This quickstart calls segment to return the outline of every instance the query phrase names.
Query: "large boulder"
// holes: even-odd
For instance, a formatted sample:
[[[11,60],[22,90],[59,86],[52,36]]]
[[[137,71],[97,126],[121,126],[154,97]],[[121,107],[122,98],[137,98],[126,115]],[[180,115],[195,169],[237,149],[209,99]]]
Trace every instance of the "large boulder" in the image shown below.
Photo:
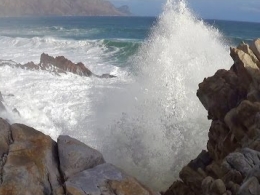
[[[9,143],[9,147],[6,161],[3,167],[2,178],[2,182],[0,186],[0,194],[17,195],[22,195],[26,194],[31,195],[45,195],[50,194],[59,195],[64,194],[63,188],[61,185],[62,180],[60,176],[58,168],[58,164],[57,147],[55,142],[51,138],[36,130],[27,126],[19,124],[13,124],[11,128],[12,141]]]
[[[62,136],[59,136],[57,141],[60,163],[60,168],[63,175],[65,179],[68,178],[73,175],[80,172],[94,167],[100,164],[106,163],[105,162],[103,156],[100,152],[94,149],[75,139],[65,135],[60,135]]]

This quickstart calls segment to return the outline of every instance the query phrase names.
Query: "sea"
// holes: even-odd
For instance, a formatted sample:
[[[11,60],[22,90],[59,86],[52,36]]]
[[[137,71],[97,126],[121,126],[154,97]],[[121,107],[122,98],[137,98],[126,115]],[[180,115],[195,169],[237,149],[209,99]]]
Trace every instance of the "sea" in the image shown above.
[[[165,6],[160,16],[156,17],[42,17],[0,18],[0,88],[7,111],[0,113],[1,117],[7,119],[12,123],[22,123],[33,127],[51,136],[55,141],[60,134],[69,135],[102,152],[106,161],[116,165],[148,186],[156,190],[165,190],[177,178],[181,167],[199,154],[202,149],[206,149],[207,135],[210,123],[207,119],[207,113],[196,96],[198,85],[206,77],[212,76],[219,69],[229,69],[233,62],[229,54],[229,48],[235,46],[243,41],[249,43],[260,36],[260,24],[247,22],[212,20],[204,20],[197,17],[184,1],[169,2]],[[58,76],[50,72],[26,70],[12,67],[7,64],[32,62],[39,63],[41,53],[46,53],[52,56],[64,56],[73,62],[82,62],[95,74],[102,74],[107,73],[117,76],[111,79],[103,79],[91,77],[83,77],[69,73]],[[15,108],[19,112],[12,112]]]

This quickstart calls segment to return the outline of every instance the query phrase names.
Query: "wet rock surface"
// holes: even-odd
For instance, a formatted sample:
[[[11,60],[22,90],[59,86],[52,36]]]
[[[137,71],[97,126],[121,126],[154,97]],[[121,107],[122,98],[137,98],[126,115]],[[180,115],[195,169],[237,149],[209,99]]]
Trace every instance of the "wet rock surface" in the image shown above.
[[[211,77],[205,78],[203,82],[199,84],[197,95],[203,105],[208,112],[208,118],[212,120],[208,135],[207,151],[203,151],[198,157],[183,168],[179,174],[181,181],[174,182],[164,194],[167,195],[260,195],[260,92],[260,39],[257,39],[250,45],[243,43],[236,48],[230,48],[230,54],[235,62],[229,70],[219,70]]]
[[[42,53],[40,57],[40,63],[38,64],[33,63],[35,62],[29,62],[25,64],[19,64],[12,61],[0,60],[0,66],[9,66],[17,68],[20,68],[28,70],[39,71],[39,70],[53,73],[57,75],[69,73],[72,73],[81,76],[89,77],[91,76],[99,78],[112,78],[116,77],[116,76],[106,73],[101,75],[97,75],[91,72],[82,62],[76,63],[74,63],[68,59],[63,56],[59,56],[55,57],[49,56],[48,54]]]

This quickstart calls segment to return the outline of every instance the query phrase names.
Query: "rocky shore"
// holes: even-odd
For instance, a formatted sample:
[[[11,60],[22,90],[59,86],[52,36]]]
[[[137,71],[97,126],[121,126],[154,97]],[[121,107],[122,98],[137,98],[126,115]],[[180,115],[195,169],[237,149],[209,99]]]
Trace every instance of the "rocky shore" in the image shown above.
[[[213,76],[206,78],[199,85],[197,95],[203,105],[208,112],[208,118],[212,121],[208,136],[207,150],[203,150],[196,159],[189,162],[179,173],[180,180],[174,182],[169,189],[161,194],[166,195],[260,195],[260,38],[248,45],[243,43],[236,48],[230,48],[230,54],[235,62],[229,70],[218,70]],[[69,136],[61,135],[56,142],[46,135],[30,127],[20,124],[10,124],[7,120],[0,118],[0,195],[34,195],[49,194],[59,195],[63,194],[72,195],[151,195],[160,194],[149,189],[120,169],[106,162],[100,152]],[[62,56],[55,58],[43,53],[39,64],[29,63],[23,65],[12,63],[8,64],[12,66],[32,70],[38,70],[49,71],[57,74],[69,72],[83,76],[96,76],[81,63],[75,64]],[[0,112],[5,110],[4,100],[0,92]],[[111,75],[99,76],[100,77],[112,77]]]
[[[260,195],[260,97],[260,39],[257,39],[250,45],[243,43],[236,48],[230,48],[230,54],[235,62],[229,70],[218,70],[213,77],[205,78],[203,82],[199,84],[197,95],[208,112],[208,118],[212,120],[208,135],[207,151],[202,151],[199,156],[182,169],[179,175],[181,180],[175,181],[169,189],[163,195]]]
[[[145,187],[134,178],[128,175],[118,168],[108,163],[106,163],[101,153],[94,149],[87,146],[79,141],[68,136],[63,135],[59,136],[57,143],[48,136],[30,127],[20,124],[15,124],[11,125],[5,120],[0,117],[0,194],[3,195],[91,195],[155,195],[157,194]]]
[[[29,62],[25,64],[22,64],[16,63],[12,61],[0,61],[0,66],[6,66],[6,65],[10,66],[14,68],[19,68],[28,70],[39,71],[46,71],[52,73],[53,73],[59,76],[61,74],[71,73],[76,74],[80,76],[90,77],[91,76],[101,78],[112,78],[116,76],[112,75],[111,75],[107,73],[101,75],[97,75],[91,72],[82,62],[76,63],[74,63],[68,59],[63,56],[59,56],[55,57],[49,56],[48,54],[42,53],[40,57],[40,63],[38,64],[33,63],[35,62]]]

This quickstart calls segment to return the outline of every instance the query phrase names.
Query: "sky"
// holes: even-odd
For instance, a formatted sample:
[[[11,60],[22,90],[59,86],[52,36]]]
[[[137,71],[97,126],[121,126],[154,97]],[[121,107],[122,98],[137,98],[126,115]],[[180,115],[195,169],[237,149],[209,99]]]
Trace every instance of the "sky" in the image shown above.
[[[205,19],[219,19],[226,20],[245,21],[260,22],[260,0],[186,0],[189,6],[197,16],[197,17]],[[145,16],[158,16],[162,11],[162,7],[166,0],[110,0],[113,4],[117,6],[124,5],[128,5],[134,15]]]

